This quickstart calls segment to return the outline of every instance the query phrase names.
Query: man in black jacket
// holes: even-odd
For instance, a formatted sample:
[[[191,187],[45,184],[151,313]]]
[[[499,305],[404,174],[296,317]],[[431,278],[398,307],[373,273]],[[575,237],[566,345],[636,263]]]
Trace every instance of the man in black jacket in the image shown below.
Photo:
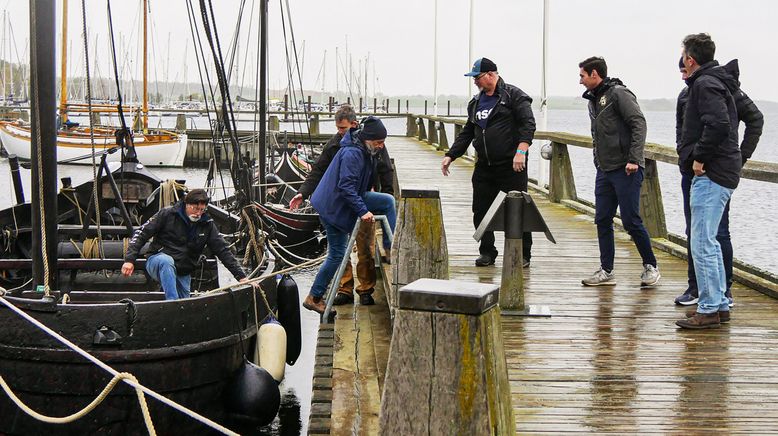
[[[725,207],[738,184],[743,161],[738,144],[738,120],[734,97],[722,78],[725,73],[714,60],[715,45],[708,34],[694,34],[686,37],[683,42],[683,60],[689,76],[686,81],[689,91],[683,118],[681,141],[678,147],[679,163],[682,169],[694,172],[690,195],[691,219],[691,245],[699,294],[698,309],[690,317],[675,322],[679,327],[694,329],[718,328],[721,321],[728,322],[730,318],[729,303],[725,296],[726,277],[720,243],[715,238]]]
[[[471,72],[464,74],[473,78],[480,91],[469,103],[467,108],[468,120],[442,161],[442,174],[447,177],[451,162],[464,154],[472,141],[477,154],[477,158],[472,178],[473,194],[472,208],[474,226],[477,228],[499,192],[527,191],[528,185],[527,163],[528,151],[534,137],[535,122],[531,107],[532,99],[520,89],[503,81],[498,74],[496,64],[487,58],[476,59]],[[475,261],[476,266],[494,265],[498,253],[493,232],[485,232],[480,242],[479,256]],[[523,235],[523,267],[529,267],[531,257],[532,235],[526,231]]]
[[[351,106],[343,106],[335,113],[335,120],[337,132],[327,143],[306,179],[290,202],[290,209],[297,209],[305,199],[310,198],[334,157],[340,149],[340,142],[345,134],[349,129],[359,127],[356,114]],[[372,295],[376,281],[376,275],[373,258],[373,254],[375,250],[375,222],[362,222],[355,242],[357,249],[358,260],[356,268],[359,284],[356,288],[357,293],[360,297],[360,303],[364,305],[375,304]],[[386,147],[382,147],[374,159],[375,163],[373,186],[377,191],[393,195],[393,171]],[[353,303],[354,275],[350,261],[343,275],[338,292],[333,304],[340,305]]]
[[[744,135],[740,145],[743,165],[751,157],[757,145],[763,130],[764,118],[762,113],[748,95],[740,89],[738,62],[736,58],[723,66],[716,67],[718,75],[729,89],[734,98],[738,119],[745,124]],[[688,286],[684,293],[675,299],[675,305],[692,305],[698,302],[698,290],[692,252],[690,245],[691,219],[690,198],[691,184],[694,174],[690,169],[680,166],[681,174],[681,184],[686,225],[688,270]],[[729,212],[730,202],[725,206],[716,237],[721,247],[726,279],[726,288],[725,295],[731,308],[734,304],[731,288],[733,279],[733,251],[729,229]],[[683,124],[683,119],[689,88],[685,86],[678,98],[676,114],[676,144],[680,153]],[[681,56],[679,66],[683,81],[688,78],[686,67]]]
[[[219,232],[212,219],[205,213],[209,200],[205,191],[201,189],[194,189],[188,193],[183,200],[170,207],[161,210],[135,231],[130,241],[121,271],[126,276],[132,275],[140,250],[149,239],[153,238],[148,250],[148,258],[146,264],[146,270],[151,277],[161,284],[167,300],[172,300],[189,297],[190,291],[191,274],[206,245],[216,255],[235,278],[242,282],[248,281],[246,274],[230,251],[228,245]]]
[[[641,188],[645,163],[643,152],[646,135],[646,123],[635,96],[619,79],[607,77],[607,64],[602,57],[591,57],[579,63],[580,83],[587,89],[582,96],[589,101],[588,107],[591,121],[594,161],[597,171],[595,185],[595,222],[597,226],[600,254],[600,269],[590,277],[582,280],[582,284],[588,286],[616,285],[616,281],[613,272],[615,252],[613,220],[618,207],[623,225],[632,238],[644,264],[641,278],[641,286],[654,286],[659,282],[660,276],[648,233],[643,225],[639,210]]]

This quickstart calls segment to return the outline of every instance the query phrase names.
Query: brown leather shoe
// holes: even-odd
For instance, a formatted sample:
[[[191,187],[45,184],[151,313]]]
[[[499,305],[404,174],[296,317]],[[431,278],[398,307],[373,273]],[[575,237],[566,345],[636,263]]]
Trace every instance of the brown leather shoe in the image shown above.
[[[706,314],[694,313],[692,317],[676,321],[676,325],[682,328],[691,329],[706,329],[719,328],[721,324],[720,325],[719,312],[715,312],[710,314]]]
[[[326,305],[324,301],[321,297],[315,297],[309,294],[306,297],[303,303],[303,307],[309,310],[314,311],[320,314],[323,314],[326,308]]]
[[[719,311],[718,314],[720,323],[726,323],[730,322],[730,311]],[[686,317],[688,318],[692,318],[696,313],[696,308],[695,310],[691,310],[686,312]]]

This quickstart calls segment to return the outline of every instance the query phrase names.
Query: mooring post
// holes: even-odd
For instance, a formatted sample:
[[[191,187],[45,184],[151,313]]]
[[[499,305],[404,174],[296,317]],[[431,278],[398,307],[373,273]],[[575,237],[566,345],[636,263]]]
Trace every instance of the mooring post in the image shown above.
[[[474,234],[474,239],[479,242],[487,231],[505,231],[505,238],[503,256],[503,264],[499,302],[504,315],[537,316],[550,316],[550,310],[544,306],[525,306],[524,299],[522,240],[524,232],[544,232],[548,240],[555,243],[553,236],[548,228],[531,196],[525,192],[511,191],[509,193],[499,192]]]
[[[399,290],[399,304],[394,323],[380,413],[380,435],[428,434],[433,435],[512,435],[516,433],[500,320],[500,310],[497,304],[499,289],[497,285],[433,279],[419,279]]]
[[[277,115],[272,115],[268,117],[268,130],[278,132],[280,129],[280,123],[279,119]]]
[[[503,262],[501,281],[501,290],[499,298],[500,307],[509,310],[524,311],[525,307],[523,275],[523,255],[522,251],[523,243],[523,198],[519,191],[510,191],[505,199],[504,208],[504,239]]]
[[[182,132],[187,130],[187,125],[186,114],[182,113],[180,113],[176,115],[176,123],[175,127],[176,131]]]
[[[387,297],[391,310],[397,309],[397,294],[398,290],[407,284],[421,278],[449,279],[447,244],[439,192],[435,189],[402,188],[391,255],[392,269],[392,288]]]
[[[91,122],[93,126],[100,126],[101,124],[101,117],[99,112],[91,112],[90,115]]]
[[[310,115],[309,124],[309,133],[312,135],[319,135],[320,130],[319,125],[319,114],[315,113]]]
[[[413,137],[417,136],[418,128],[415,115],[407,114],[406,117],[406,136]]]

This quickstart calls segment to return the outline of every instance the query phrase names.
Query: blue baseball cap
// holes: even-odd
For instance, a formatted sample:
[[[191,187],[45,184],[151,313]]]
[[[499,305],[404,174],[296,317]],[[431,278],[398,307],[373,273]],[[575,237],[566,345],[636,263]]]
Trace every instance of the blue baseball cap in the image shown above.
[[[473,65],[472,70],[464,75],[474,77],[486,72],[497,71],[497,67],[494,62],[487,58],[483,57],[476,60]]]

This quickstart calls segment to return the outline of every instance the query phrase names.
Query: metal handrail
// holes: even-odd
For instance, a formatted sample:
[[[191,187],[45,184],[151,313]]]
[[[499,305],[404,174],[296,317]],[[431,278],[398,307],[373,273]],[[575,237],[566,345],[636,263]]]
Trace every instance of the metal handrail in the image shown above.
[[[326,306],[324,311],[321,316],[321,323],[331,323],[330,315],[338,287],[345,271],[346,265],[350,262],[351,255],[361,221],[358,217],[349,239],[345,253],[337,271],[330,284],[326,296]],[[393,234],[390,226],[388,220],[385,215],[375,215],[374,219],[381,223],[384,232],[386,233],[390,240],[393,239]]]

